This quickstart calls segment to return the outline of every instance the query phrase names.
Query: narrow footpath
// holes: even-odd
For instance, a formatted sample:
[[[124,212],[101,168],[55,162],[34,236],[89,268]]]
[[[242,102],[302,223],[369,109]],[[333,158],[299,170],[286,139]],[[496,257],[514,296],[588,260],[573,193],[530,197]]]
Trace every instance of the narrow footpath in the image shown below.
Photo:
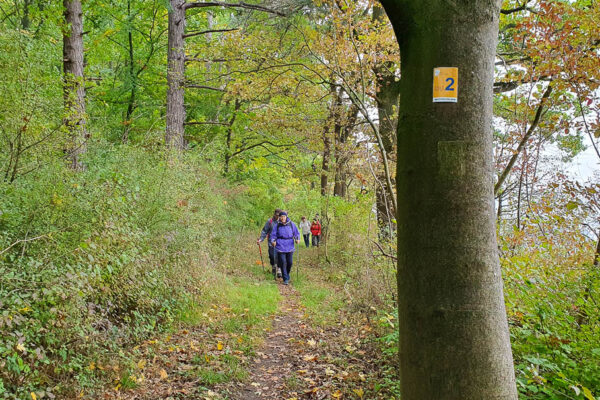
[[[280,305],[280,314],[274,318],[272,329],[265,339],[264,347],[257,352],[257,356],[250,367],[251,374],[247,383],[242,384],[229,395],[231,399],[242,400],[285,399],[297,398],[316,389],[316,381],[310,378],[315,372],[319,356],[316,352],[318,341],[318,333],[313,330],[307,322],[303,307],[299,305],[299,296],[292,286],[287,286],[279,284],[279,289],[283,299]],[[300,393],[300,389],[307,389]]]
[[[314,321],[315,310],[305,309],[306,295],[314,297],[317,290],[321,293],[342,293],[320,280],[320,266],[304,261],[302,296],[294,286],[294,281],[288,286],[271,281],[262,275],[256,280],[256,275],[246,276],[246,288],[257,288],[255,296],[264,297],[267,290],[280,294],[280,300],[273,312],[264,316],[259,330],[247,321],[249,308],[238,311],[224,305],[214,305],[203,315],[200,323],[154,340],[149,340],[136,347],[136,363],[127,370],[102,365],[104,369],[113,368],[114,384],[98,398],[116,400],[279,400],[365,399],[367,390],[374,390],[370,379],[379,374],[377,349],[366,340],[371,334],[371,323],[344,307],[334,307],[325,300],[318,300],[319,306],[329,319],[325,325]],[[306,282],[309,277],[322,287],[316,290]],[[254,329],[252,339],[246,338],[246,329]],[[233,321],[242,323],[232,330],[227,328]],[[92,398],[84,395],[76,398]]]

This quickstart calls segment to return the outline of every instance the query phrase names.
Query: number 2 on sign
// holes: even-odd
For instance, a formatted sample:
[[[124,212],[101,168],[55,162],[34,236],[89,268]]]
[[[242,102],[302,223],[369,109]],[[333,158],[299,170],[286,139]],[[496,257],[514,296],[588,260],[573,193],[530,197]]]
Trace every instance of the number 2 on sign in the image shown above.
[[[437,103],[440,102],[457,102],[458,92],[458,68],[454,67],[434,67],[433,82],[433,102]]]

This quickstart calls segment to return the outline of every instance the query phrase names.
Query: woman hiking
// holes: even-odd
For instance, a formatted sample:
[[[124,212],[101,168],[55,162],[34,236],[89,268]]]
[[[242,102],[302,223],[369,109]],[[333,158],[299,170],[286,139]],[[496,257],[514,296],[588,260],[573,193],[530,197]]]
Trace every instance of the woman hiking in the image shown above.
[[[312,222],[310,230],[312,235],[312,246],[315,247],[319,247],[321,232],[321,224],[317,218],[318,217],[315,217]]]
[[[309,239],[311,234],[310,230],[311,226],[310,222],[307,220],[306,216],[302,216],[301,219],[299,226],[302,232],[303,238],[305,243],[305,247],[308,248],[310,243]]]
[[[257,241],[258,246],[266,237],[268,245],[268,253],[272,271],[273,276],[276,278],[281,278],[281,269],[278,263],[278,257],[275,248],[274,248],[270,239],[273,228],[277,225],[279,214],[282,210],[278,209],[275,209],[273,217],[268,220],[265,224]]]
[[[290,273],[293,262],[293,255],[295,248],[294,243],[298,243],[300,234],[297,227],[288,217],[287,212],[283,211],[279,213],[279,221],[273,228],[270,239],[277,252],[279,259],[279,266],[282,272],[284,284],[288,286],[290,279]]]

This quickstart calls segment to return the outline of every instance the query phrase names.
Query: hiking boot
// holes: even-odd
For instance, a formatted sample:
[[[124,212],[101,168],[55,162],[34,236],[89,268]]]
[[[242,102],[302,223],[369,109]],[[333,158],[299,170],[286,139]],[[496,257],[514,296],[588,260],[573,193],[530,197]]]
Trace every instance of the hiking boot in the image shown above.
[[[282,283],[285,285],[289,285],[289,280],[287,280]]]
[[[277,278],[282,278],[282,275],[281,270],[279,267],[277,270]]]

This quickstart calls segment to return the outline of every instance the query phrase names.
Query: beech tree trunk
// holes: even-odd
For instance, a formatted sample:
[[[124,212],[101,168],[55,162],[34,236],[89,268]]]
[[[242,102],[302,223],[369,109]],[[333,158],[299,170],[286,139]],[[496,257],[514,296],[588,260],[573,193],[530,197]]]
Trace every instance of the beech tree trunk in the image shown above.
[[[492,89],[500,0],[447,1],[385,0],[384,5],[394,27],[401,51],[401,95],[398,134],[397,180],[398,227],[398,275],[401,396],[403,400],[517,400],[517,395],[497,247],[493,195],[492,134]],[[458,67],[458,103],[432,103],[433,67]]]
[[[186,21],[185,6],[185,0],[170,0],[170,6],[168,17],[168,43],[167,66],[167,81],[168,85],[167,96],[166,130],[165,141],[167,147],[182,151],[185,145],[184,136],[185,109],[184,104],[185,70],[185,44],[184,37]]]
[[[82,169],[81,155],[86,152],[88,136],[86,125],[86,118],[84,72],[83,25],[83,19],[81,3],[79,0],[63,0],[65,26],[63,37],[63,62],[64,88],[63,92],[65,113],[64,123],[70,135],[69,145],[66,152],[73,169]]]

